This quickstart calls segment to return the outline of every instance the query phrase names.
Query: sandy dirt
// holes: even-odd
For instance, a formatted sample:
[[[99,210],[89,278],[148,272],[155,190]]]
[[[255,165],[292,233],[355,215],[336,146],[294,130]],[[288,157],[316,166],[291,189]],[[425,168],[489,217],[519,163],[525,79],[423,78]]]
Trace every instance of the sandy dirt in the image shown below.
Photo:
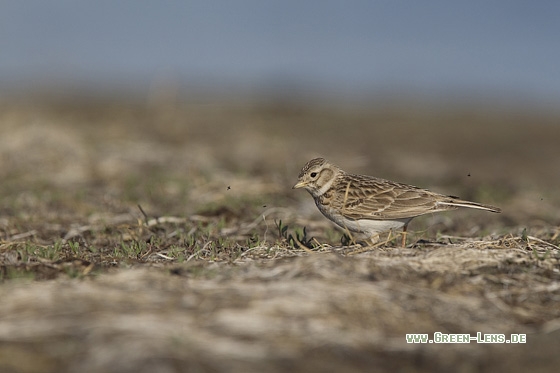
[[[559,364],[560,326],[560,150],[560,114],[527,108],[420,105],[408,103],[345,105],[266,101],[189,103],[176,100],[125,101],[63,98],[55,99],[4,100],[0,105],[0,372],[239,372],[480,371],[554,371]],[[398,238],[370,249],[341,245],[342,233],[320,215],[307,192],[291,190],[302,165],[313,156],[324,156],[350,172],[374,175],[501,207],[503,214],[462,210],[414,219],[406,248],[400,248]],[[435,334],[526,335],[526,343],[407,343],[406,334],[421,333],[433,338]]]

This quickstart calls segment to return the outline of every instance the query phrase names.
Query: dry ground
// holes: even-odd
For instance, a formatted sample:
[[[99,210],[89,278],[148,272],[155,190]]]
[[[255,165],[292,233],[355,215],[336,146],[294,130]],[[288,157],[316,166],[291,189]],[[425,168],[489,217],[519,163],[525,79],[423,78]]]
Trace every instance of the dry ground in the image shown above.
[[[560,216],[559,167],[560,114],[521,108],[457,107],[426,107],[405,103],[360,105],[318,105],[268,101],[194,104],[154,98],[145,102],[68,98],[59,100],[3,101],[0,113],[0,372],[80,372],[271,371],[347,372],[387,370],[416,371],[553,371],[560,363]],[[499,206],[505,211],[500,215],[464,210],[414,220],[407,248],[398,248],[393,240],[370,251],[340,244],[342,235],[318,213],[306,192],[290,190],[303,163],[316,155],[327,157],[349,171],[376,175]],[[406,333],[438,333],[527,333],[526,344],[406,344]]]

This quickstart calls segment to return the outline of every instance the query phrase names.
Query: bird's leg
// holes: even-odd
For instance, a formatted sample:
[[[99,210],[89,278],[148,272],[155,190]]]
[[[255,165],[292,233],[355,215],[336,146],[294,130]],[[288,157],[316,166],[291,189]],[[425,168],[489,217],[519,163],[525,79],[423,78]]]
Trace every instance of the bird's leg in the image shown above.
[[[403,249],[406,245],[406,241],[407,227],[408,224],[405,224],[403,227],[402,238],[402,240],[401,245]]]

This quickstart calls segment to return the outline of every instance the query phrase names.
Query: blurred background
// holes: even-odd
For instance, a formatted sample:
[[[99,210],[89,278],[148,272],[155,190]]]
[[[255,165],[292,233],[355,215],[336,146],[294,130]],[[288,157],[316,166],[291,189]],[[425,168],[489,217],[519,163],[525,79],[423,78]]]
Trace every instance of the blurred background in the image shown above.
[[[471,1],[467,2],[365,1],[112,1],[30,0],[0,3],[0,130],[0,175],[4,179],[54,183],[60,187],[80,185],[138,185],[153,177],[166,185],[161,190],[175,198],[184,185],[206,185],[214,179],[217,191],[239,179],[239,194],[278,193],[288,195],[301,166],[313,156],[323,155],[348,170],[394,179],[485,202],[512,206],[504,215],[509,223],[522,221],[529,215],[538,221],[557,222],[559,167],[560,38],[560,4],[556,1]],[[170,203],[151,206],[169,212],[181,205]],[[186,207],[176,213],[190,213]]]
[[[57,89],[99,90],[143,94],[150,94],[161,85],[170,85],[182,94],[219,93],[253,97],[272,92],[292,98],[328,98],[354,100],[366,97],[405,97],[422,100],[472,100],[483,103],[490,99],[503,103],[555,106],[560,96],[560,76],[557,72],[557,62],[560,58],[559,24],[560,6],[557,1],[476,1],[464,2],[432,1],[425,3],[410,1],[246,1],[112,1],[30,0],[23,2],[3,2],[0,6],[0,80],[4,95],[20,90]]]

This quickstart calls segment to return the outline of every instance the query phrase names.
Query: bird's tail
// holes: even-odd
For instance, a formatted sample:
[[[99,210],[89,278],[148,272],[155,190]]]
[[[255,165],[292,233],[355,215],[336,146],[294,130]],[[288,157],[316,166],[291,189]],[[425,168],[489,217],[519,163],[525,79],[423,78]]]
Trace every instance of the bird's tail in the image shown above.
[[[496,213],[500,213],[501,209],[497,207],[489,205],[472,202],[458,199],[448,199],[450,200],[440,201],[437,204],[449,206],[460,207],[470,208],[484,210]]]

